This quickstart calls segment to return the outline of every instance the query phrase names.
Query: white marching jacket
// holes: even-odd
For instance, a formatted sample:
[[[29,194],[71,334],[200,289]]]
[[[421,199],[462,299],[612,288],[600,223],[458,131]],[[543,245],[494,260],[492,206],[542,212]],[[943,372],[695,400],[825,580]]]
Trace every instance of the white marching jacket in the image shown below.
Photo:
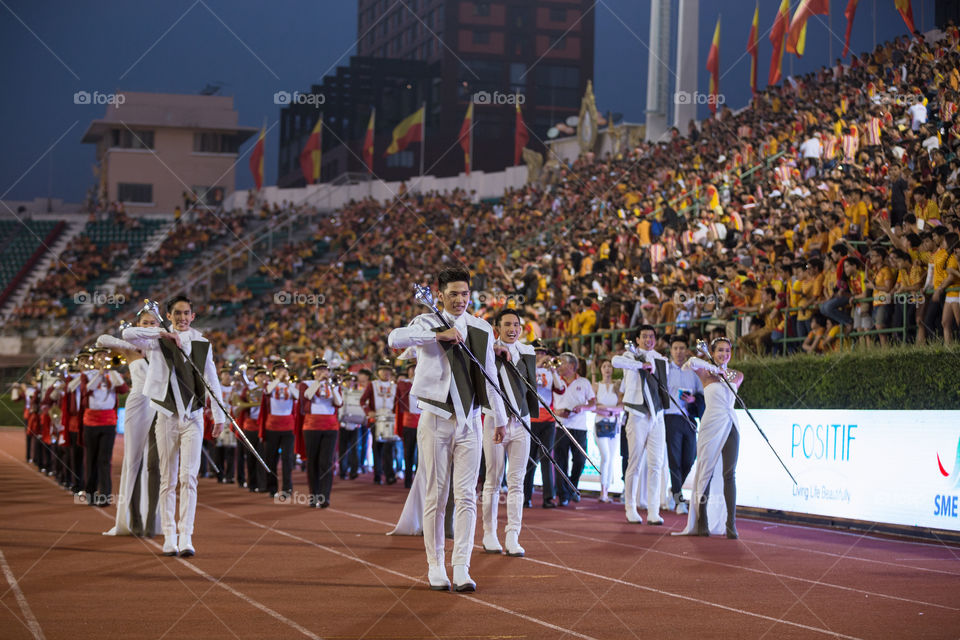
[[[415,348],[418,365],[415,372],[411,392],[415,397],[442,403],[446,401],[451,389],[452,370],[443,346],[436,338],[437,331],[445,329],[435,314],[429,313],[417,316],[407,327],[396,328],[389,334],[388,343],[391,348],[398,349]],[[469,332],[485,334],[486,341],[485,353],[475,353],[490,378],[497,381],[498,376],[493,347],[495,341],[491,324],[468,313],[463,313]],[[487,397],[496,427],[507,426],[507,417],[501,396],[485,381]],[[465,355],[468,363],[470,358]],[[471,336],[465,336],[469,341]]]
[[[623,402],[627,412],[640,415],[647,415],[634,409],[628,405],[641,406],[651,408],[655,406],[647,386],[642,383],[642,378],[638,372],[644,364],[653,364],[656,359],[666,359],[654,350],[650,351],[639,351],[644,359],[638,359],[630,352],[615,356],[611,360],[611,366],[624,370],[623,387]]]
[[[123,338],[145,354],[149,362],[142,393],[158,405],[166,400],[168,389],[171,383],[175,384],[175,376],[161,352],[159,334],[165,331],[158,327],[129,327],[123,330]],[[218,399],[222,402],[222,392],[216,367],[213,361],[212,349],[208,349],[203,374],[205,380]],[[209,342],[198,330],[192,328],[185,332],[179,332],[181,342]],[[217,402],[211,401],[212,420],[217,424],[226,423],[226,417]],[[203,410],[203,404],[194,407],[194,411]],[[159,412],[168,413],[164,408],[158,407]]]

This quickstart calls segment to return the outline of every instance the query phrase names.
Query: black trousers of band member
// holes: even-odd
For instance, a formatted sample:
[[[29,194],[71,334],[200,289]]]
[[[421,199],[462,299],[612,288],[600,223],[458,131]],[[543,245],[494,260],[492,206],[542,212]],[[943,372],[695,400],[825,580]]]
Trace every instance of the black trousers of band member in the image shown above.
[[[214,457],[215,462],[220,471],[218,475],[218,481],[222,483],[233,483],[234,479],[234,465],[236,457],[236,450],[238,445],[225,446],[217,445]]]
[[[235,464],[237,485],[242,487],[246,481],[247,450],[244,446],[238,443],[235,450],[236,455]]]
[[[360,433],[358,437],[360,466],[364,466],[366,464],[368,443],[370,440],[371,430],[369,426],[364,425],[360,427]]]
[[[143,535],[151,537],[158,533],[157,510],[159,499],[160,477],[159,458],[155,433],[156,417],[149,431],[146,457],[141,463],[141,468],[137,470],[137,475],[131,495],[130,504],[130,528],[134,535]],[[148,500],[147,521],[143,522],[140,513],[141,489],[141,470],[145,463],[147,468],[147,496]]]
[[[84,489],[84,448],[79,444],[80,432],[70,432],[68,435],[68,449],[66,458],[67,464],[67,479],[73,492],[78,493]]]
[[[554,456],[561,469],[565,472],[569,471],[568,476],[574,487],[577,487],[585,465],[585,456],[575,447],[566,433],[560,432],[556,437],[556,443],[554,447]],[[563,479],[558,477],[556,481],[558,498],[562,500],[572,500],[575,494],[571,488]],[[587,430],[570,429],[570,433],[585,451],[587,444]],[[572,466],[567,465],[572,457]]]
[[[338,445],[339,475],[340,479],[346,479],[348,472],[352,480],[359,474],[358,444],[358,436],[360,432],[359,428],[349,429],[341,428],[339,432]]]
[[[52,456],[50,454],[49,447],[50,446],[43,442],[41,436],[35,436],[33,447],[34,447],[34,455],[33,453],[34,462],[39,470],[44,471],[48,470],[51,463]]]
[[[249,491],[266,491],[266,472],[253,455],[244,448],[244,457],[246,461],[246,479]],[[264,445],[261,441],[257,430],[245,430],[242,431],[254,448],[264,458],[264,462],[268,462],[264,456]]]
[[[98,506],[107,506],[112,492],[111,464],[113,448],[116,435],[116,425],[94,426],[83,425],[86,459],[86,486],[87,500]]]
[[[278,492],[278,479],[277,472],[278,462],[282,456],[283,475],[282,480],[282,491],[286,493],[292,493],[293,488],[292,481],[292,472],[295,461],[294,442],[294,431],[283,431],[265,430],[263,442],[264,459],[272,474],[266,478],[266,489],[273,496]]]
[[[34,447],[34,443],[35,439],[33,434],[31,433],[29,429],[25,429],[26,441],[26,459],[28,463],[32,462],[33,458],[32,453]]]
[[[396,472],[394,464],[394,441],[377,441],[375,438],[372,445],[373,455],[373,464],[374,482],[378,483],[381,479],[381,474],[389,484],[396,481]]]
[[[414,464],[416,459],[417,427],[403,427],[402,431],[402,435],[404,459],[404,486],[409,489],[412,485],[414,474]]]
[[[337,449],[338,430],[304,430],[303,434],[306,452],[307,466],[307,476],[310,495],[310,506],[318,505],[320,506],[329,505],[334,472],[335,453]]]
[[[696,434],[687,422],[681,415],[673,414],[664,414],[668,462],[671,480],[671,493],[675,495],[680,493],[682,485],[690,471],[696,456]]]
[[[552,464],[543,456],[543,452],[540,447],[535,445],[531,442],[530,450],[524,482],[524,501],[532,500],[535,473],[539,463],[541,469],[543,501],[552,500],[554,496],[554,470]],[[553,451],[555,442],[556,424],[552,421],[544,421],[540,422],[532,422],[530,426],[533,436],[540,440],[548,451]]]
[[[215,460],[215,441],[204,438],[202,442],[202,447],[207,455],[201,454],[201,461],[199,473],[199,477],[210,477],[216,474],[213,468],[209,463],[209,460]]]

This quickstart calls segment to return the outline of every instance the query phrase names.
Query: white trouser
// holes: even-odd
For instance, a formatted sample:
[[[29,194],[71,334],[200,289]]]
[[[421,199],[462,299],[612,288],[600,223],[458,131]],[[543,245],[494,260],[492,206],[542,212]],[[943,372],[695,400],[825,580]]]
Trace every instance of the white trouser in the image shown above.
[[[202,409],[180,419],[175,415],[169,417],[162,414],[157,415],[156,436],[161,478],[160,482],[159,505],[162,529],[165,536],[180,535],[192,535],[197,499],[197,476],[200,466],[203,435],[203,424]],[[176,519],[176,488],[179,475],[180,486],[180,501],[179,520]]]
[[[139,393],[130,393],[125,402],[124,437],[124,450],[119,488],[115,526],[113,530],[114,535],[131,535],[130,524],[130,514],[131,508],[139,510],[141,505],[129,505],[147,447],[150,428],[156,411],[150,399]],[[141,495],[149,491],[145,483]],[[146,523],[147,517],[145,513],[140,521]]]
[[[497,534],[497,520],[500,489],[505,470],[505,455],[506,453],[507,491],[507,516],[506,533],[515,532],[519,535],[521,527],[524,493],[523,487],[530,447],[530,435],[514,418],[510,419],[503,442],[495,445],[493,441],[495,430],[492,416],[486,415],[483,421],[483,451],[486,469],[482,498],[482,517],[484,534]]]
[[[417,429],[418,465],[417,476],[423,475],[424,488],[423,503],[423,537],[429,567],[444,566],[444,549],[445,539],[444,520],[451,479],[451,466],[455,506],[454,513],[454,542],[451,564],[468,566],[473,546],[476,520],[476,489],[481,451],[481,432],[480,415],[478,410],[462,425],[458,426],[455,420],[441,418],[427,411],[422,414]]]
[[[607,490],[610,486],[613,479],[613,468],[614,460],[619,444],[619,438],[617,434],[613,437],[597,437],[595,438],[600,455],[600,469],[601,485],[602,489]]]
[[[625,479],[624,500],[626,512],[637,511],[637,487],[641,460],[646,459],[646,482],[647,518],[655,518],[659,517],[661,481],[663,471],[666,445],[664,420],[662,411],[651,417],[629,413],[626,425],[626,436],[629,447],[629,460]]]

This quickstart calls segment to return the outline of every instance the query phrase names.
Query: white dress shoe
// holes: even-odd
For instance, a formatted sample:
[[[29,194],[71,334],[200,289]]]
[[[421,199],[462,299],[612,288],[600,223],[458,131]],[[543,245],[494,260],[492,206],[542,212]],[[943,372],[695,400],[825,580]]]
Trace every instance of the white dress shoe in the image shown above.
[[[502,547],[495,533],[485,533],[483,537],[482,543],[485,553],[498,554],[502,553]]]
[[[453,590],[457,592],[472,592],[476,591],[476,584],[470,577],[466,565],[454,565],[453,570]]]
[[[513,557],[522,557],[525,555],[525,551],[523,547],[519,545],[517,532],[510,532],[506,534],[506,555]]]
[[[162,555],[167,556],[174,556],[178,555],[179,551],[177,544],[177,535],[166,535],[164,541],[162,552]]]
[[[628,507],[626,509],[626,518],[629,523],[636,524],[642,524],[642,519],[635,507],[632,508]]]
[[[191,536],[182,534],[179,537],[179,547],[180,551],[179,553],[180,557],[189,557],[194,556],[196,552],[194,547],[192,544]]]
[[[428,582],[429,580],[431,590],[444,591],[449,590],[450,586],[450,581],[446,573],[445,567],[441,565],[436,566],[430,566],[428,573]]]

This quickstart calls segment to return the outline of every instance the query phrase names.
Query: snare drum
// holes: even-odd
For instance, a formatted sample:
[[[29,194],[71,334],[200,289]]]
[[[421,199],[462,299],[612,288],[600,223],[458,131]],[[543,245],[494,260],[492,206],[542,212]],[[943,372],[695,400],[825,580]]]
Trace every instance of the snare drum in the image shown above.
[[[395,417],[392,411],[384,409],[377,410],[374,431],[374,437],[377,442],[392,442],[400,440],[400,437],[395,434]]]

